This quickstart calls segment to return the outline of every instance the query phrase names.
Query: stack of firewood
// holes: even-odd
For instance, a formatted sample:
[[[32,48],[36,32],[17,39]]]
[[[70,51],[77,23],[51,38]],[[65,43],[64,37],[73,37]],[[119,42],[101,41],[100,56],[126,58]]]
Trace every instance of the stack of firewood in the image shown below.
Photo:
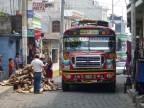
[[[15,74],[12,74],[10,78],[9,79],[2,82],[0,82],[0,85],[10,85],[14,86],[14,90],[17,92],[22,93],[26,93],[33,92],[34,88],[33,87],[33,71],[31,66],[29,65],[27,65],[22,69],[17,70]],[[53,82],[55,81],[48,80],[45,76],[45,72],[43,69],[42,76],[41,88],[40,90],[41,92],[46,91],[58,90],[59,89],[58,85]]]

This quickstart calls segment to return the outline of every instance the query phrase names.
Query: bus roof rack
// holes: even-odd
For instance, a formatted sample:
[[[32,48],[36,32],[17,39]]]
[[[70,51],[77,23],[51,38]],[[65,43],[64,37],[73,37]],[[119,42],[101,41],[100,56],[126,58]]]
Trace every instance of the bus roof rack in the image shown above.
[[[107,21],[99,20],[98,20],[85,19],[81,20],[75,21],[71,23],[71,26],[84,26],[89,25],[102,26],[108,27],[108,22]]]

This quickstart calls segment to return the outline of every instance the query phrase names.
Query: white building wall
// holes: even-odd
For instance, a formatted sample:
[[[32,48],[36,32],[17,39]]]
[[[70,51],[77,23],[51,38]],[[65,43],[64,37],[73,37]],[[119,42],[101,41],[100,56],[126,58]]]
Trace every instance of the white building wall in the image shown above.
[[[56,21],[61,21],[61,9],[60,11],[61,7],[60,9],[61,4],[61,0],[55,0],[54,7],[52,7],[46,8],[46,10],[44,14],[43,12],[42,19],[42,30],[47,34],[49,35],[47,36],[56,37],[60,36],[60,33],[53,33],[52,30],[52,22],[58,20]],[[57,39],[58,40],[50,39],[46,39],[48,40],[50,44],[50,49],[49,47],[50,52],[51,53],[49,53],[52,58],[52,50],[56,50],[54,49],[58,50],[58,53],[59,51],[59,40]],[[65,30],[71,27],[71,22],[75,19],[66,17],[64,19],[64,30]],[[53,68],[53,70],[58,70],[59,68],[59,61],[56,63],[54,63]],[[59,59],[59,54],[59,52],[57,58],[58,57]]]
[[[102,7],[102,20],[107,21],[108,21],[108,17],[107,13],[109,9],[107,8],[109,7]]]
[[[17,10],[19,10],[21,14],[22,6],[22,0],[0,0],[0,12],[6,13],[10,15],[15,15]]]
[[[84,13],[84,17],[87,18],[89,18],[97,20],[102,20],[102,8],[103,7],[99,6],[93,4],[93,0],[65,0],[65,9],[70,9],[68,10],[72,9],[70,10],[76,10],[82,13]]]

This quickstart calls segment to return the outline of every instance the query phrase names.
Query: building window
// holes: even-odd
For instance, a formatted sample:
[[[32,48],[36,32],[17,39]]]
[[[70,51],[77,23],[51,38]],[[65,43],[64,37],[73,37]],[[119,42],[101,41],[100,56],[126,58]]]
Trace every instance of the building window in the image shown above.
[[[53,21],[52,24],[52,32],[60,32],[60,21]]]
[[[48,7],[49,8],[54,7],[54,0],[43,0],[43,1],[45,4],[46,9]]]

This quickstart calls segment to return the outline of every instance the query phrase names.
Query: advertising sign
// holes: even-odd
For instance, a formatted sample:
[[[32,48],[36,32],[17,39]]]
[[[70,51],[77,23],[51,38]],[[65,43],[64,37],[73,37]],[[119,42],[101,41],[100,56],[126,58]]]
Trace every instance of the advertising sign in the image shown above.
[[[41,34],[40,30],[34,30],[34,34],[35,38],[39,38],[41,35]]]
[[[43,2],[33,2],[33,10],[36,11],[45,11],[45,3]]]
[[[29,18],[33,18],[34,17],[34,13],[33,10],[27,10],[27,17]]]
[[[34,29],[28,29],[27,33],[28,31],[27,35],[28,33],[28,37],[34,37]]]

